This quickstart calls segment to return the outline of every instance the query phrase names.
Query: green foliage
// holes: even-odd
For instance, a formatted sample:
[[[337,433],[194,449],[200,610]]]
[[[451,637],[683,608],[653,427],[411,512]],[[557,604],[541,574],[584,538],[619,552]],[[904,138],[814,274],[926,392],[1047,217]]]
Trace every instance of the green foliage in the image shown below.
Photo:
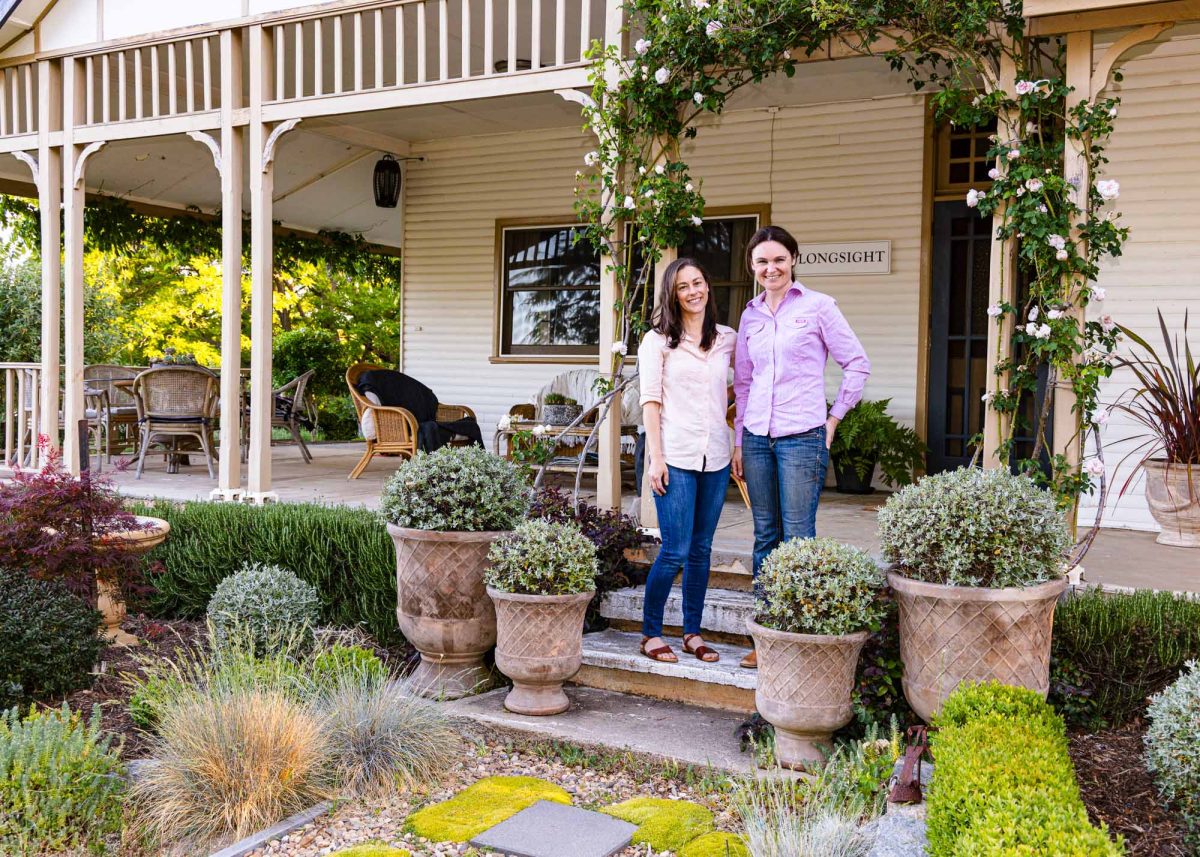
[[[105,838],[120,831],[124,779],[118,750],[110,745],[112,739],[101,730],[99,708],[95,708],[88,722],[64,703],[61,709],[32,712],[22,720],[16,708],[0,714],[0,852],[15,857],[30,857],[82,847],[102,854]]]
[[[493,543],[488,552],[489,565],[485,572],[485,580],[489,586],[507,593],[535,595],[568,595],[594,591],[597,572],[596,547],[573,522],[553,523],[539,518],[520,523],[511,534],[503,536]]]
[[[360,436],[357,415],[353,402],[349,395],[317,396],[317,421],[322,437],[329,441],[346,440],[354,440]]]
[[[128,706],[129,717],[135,726],[145,731],[153,731],[158,725],[164,706],[183,691],[183,679],[175,672],[162,672],[151,674],[135,682]]]
[[[835,735],[839,739],[864,737],[871,730],[885,730],[894,722],[904,726],[917,720],[904,694],[902,685],[903,665],[900,654],[898,613],[894,598],[886,591],[880,598],[884,608],[884,615],[878,629],[872,632],[864,645],[858,661],[852,700],[855,719]]]
[[[1174,681],[1187,661],[1200,658],[1200,602],[1165,592],[1139,591],[1130,595],[1107,595],[1095,589],[1074,595],[1056,606],[1051,651],[1051,703],[1070,724],[1091,729],[1120,725],[1142,712],[1148,698]]]
[[[1187,664],[1187,672],[1152,699],[1148,711],[1151,724],[1145,736],[1147,766],[1164,798],[1173,803],[1179,811],[1188,829],[1188,842],[1192,848],[1200,850],[1200,670],[1196,661]]]
[[[939,730],[931,734],[931,749],[937,761],[937,774],[927,794],[927,825],[929,857],[1003,857],[1014,854],[1052,854],[1064,857],[1115,857],[1124,853],[1123,840],[1110,841],[1105,827],[1092,828],[1082,800],[1068,753],[1064,723],[1035,692],[993,683],[961,686],[948,698],[935,722]]]
[[[829,793],[848,805],[861,803],[863,817],[870,819],[884,814],[888,793],[888,786],[895,764],[905,746],[895,718],[883,729],[874,724],[868,725],[862,738],[837,744],[811,786],[811,790]]]
[[[913,429],[900,424],[886,412],[890,399],[870,401],[864,399],[848,412],[839,424],[830,447],[830,457],[836,468],[843,472],[852,470],[865,483],[870,481],[875,464],[879,463],[883,481],[890,486],[909,485],[913,480],[914,470],[922,466],[927,449]]]
[[[381,683],[389,678],[388,670],[381,659],[373,652],[361,646],[347,646],[340,643],[335,643],[329,648],[318,652],[313,659],[311,670],[311,680],[318,687],[331,687],[338,681],[340,676],[349,675],[358,676],[369,682]]]
[[[492,776],[480,780],[460,792],[449,800],[423,808],[409,816],[403,830],[436,842],[465,842],[539,801],[544,800],[570,805],[571,795],[555,784],[529,776]]]
[[[636,825],[638,829],[633,834],[633,845],[645,844],[655,851],[667,851],[678,852],[691,841],[714,830],[713,812],[702,806],[688,801],[646,797],[637,797],[600,809],[603,813]]]
[[[391,540],[376,515],[368,510],[310,504],[281,503],[258,506],[229,503],[155,501],[131,506],[131,512],[165,518],[171,525],[171,537],[147,555],[148,563],[161,563],[164,569],[152,579],[155,589],[149,604],[155,615],[201,617],[219,582],[252,561],[285,567],[316,588],[321,601],[321,621],[328,625],[351,626],[362,624],[384,646],[401,640],[396,624],[395,555]]]
[[[345,391],[345,372],[349,365],[344,345],[333,331],[306,327],[285,331],[273,338],[272,362],[273,384],[277,387],[282,386],[309,370],[316,370],[308,386],[310,391],[317,394],[331,394]]]
[[[249,563],[236,573],[222,580],[215,589],[206,612],[213,634],[213,644],[222,645],[231,633],[247,633],[257,654],[277,649],[287,640],[297,640],[302,647],[310,646],[314,628],[319,618],[320,601],[316,588],[297,577],[293,572],[275,565]]]
[[[553,392],[546,394],[543,399],[544,405],[578,405],[578,401],[561,393]]]
[[[91,684],[91,672],[104,645],[99,635],[100,614],[56,581],[36,580],[21,573],[0,569],[0,670],[0,709],[65,694]]]
[[[884,574],[868,553],[828,538],[792,539],[780,545],[765,559],[757,579],[756,621],[768,628],[793,633],[827,635],[843,635],[877,628],[886,610],[878,598],[887,583]]]
[[[380,507],[381,518],[395,526],[414,529],[450,531],[504,531],[513,529],[529,508],[530,493],[520,466],[476,446],[459,447],[445,446],[432,453],[418,452],[412,459],[403,462],[384,487]]]
[[[411,852],[382,844],[369,843],[333,852],[333,857],[411,857]]]
[[[736,834],[715,831],[700,836],[687,844],[679,852],[679,857],[752,857],[743,838]]]
[[[954,471],[928,476],[892,495],[878,515],[882,554],[905,576],[938,584],[999,588],[1028,586],[1058,577],[1070,541],[1065,524],[1052,495],[1038,488],[1029,478],[998,469],[961,468]]]

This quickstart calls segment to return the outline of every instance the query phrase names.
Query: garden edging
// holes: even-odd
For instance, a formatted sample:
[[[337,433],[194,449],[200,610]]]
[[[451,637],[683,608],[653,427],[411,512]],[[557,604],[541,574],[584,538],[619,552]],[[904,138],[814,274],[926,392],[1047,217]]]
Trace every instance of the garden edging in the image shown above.
[[[243,857],[264,846],[273,840],[280,838],[295,830],[308,824],[331,809],[334,805],[332,801],[322,801],[266,829],[245,838],[209,855],[209,857]]]

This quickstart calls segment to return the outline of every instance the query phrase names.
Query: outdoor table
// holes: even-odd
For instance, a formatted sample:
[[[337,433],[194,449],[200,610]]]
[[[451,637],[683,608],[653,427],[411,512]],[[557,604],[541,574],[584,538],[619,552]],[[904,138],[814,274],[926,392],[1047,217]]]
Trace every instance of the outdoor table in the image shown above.
[[[540,423],[535,420],[512,418],[508,428],[497,428],[493,441],[494,453],[501,456],[501,440],[505,442],[504,457],[512,459],[512,439],[519,432],[530,431]],[[595,423],[583,423],[564,431],[564,426],[546,425],[547,433],[544,439],[558,438],[556,445],[583,445],[595,427]],[[578,468],[579,456],[583,456],[588,450],[583,448],[574,462],[561,461],[554,463],[555,459],[546,465],[546,471],[553,472],[575,473]],[[638,430],[636,425],[622,424],[620,432],[622,436],[636,438]],[[585,464],[582,468],[582,472],[594,475],[598,470],[598,466]]]

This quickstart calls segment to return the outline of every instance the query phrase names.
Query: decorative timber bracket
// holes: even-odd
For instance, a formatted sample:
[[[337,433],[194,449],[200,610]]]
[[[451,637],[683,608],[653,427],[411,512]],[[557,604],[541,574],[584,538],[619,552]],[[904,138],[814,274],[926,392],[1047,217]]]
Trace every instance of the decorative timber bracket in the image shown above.
[[[74,173],[72,179],[74,188],[79,189],[83,183],[86,163],[90,156],[98,151],[106,145],[106,141],[96,141],[86,145],[80,153],[75,164]]]
[[[201,131],[188,131],[187,136],[200,143],[206,146],[211,152],[216,170],[219,176],[223,176],[223,167],[222,154],[220,145],[216,139],[208,133]]]
[[[1099,99],[1105,88],[1109,85],[1112,72],[1117,63],[1124,54],[1134,47],[1154,40],[1165,31],[1173,27],[1174,22],[1161,22],[1144,26],[1127,34],[1107,49],[1093,72],[1090,95],[1093,103]]]
[[[265,142],[264,147],[262,164],[263,172],[267,172],[271,168],[275,155],[275,151],[278,141],[284,134],[293,129],[300,123],[301,118],[292,118],[279,123],[272,131]]]

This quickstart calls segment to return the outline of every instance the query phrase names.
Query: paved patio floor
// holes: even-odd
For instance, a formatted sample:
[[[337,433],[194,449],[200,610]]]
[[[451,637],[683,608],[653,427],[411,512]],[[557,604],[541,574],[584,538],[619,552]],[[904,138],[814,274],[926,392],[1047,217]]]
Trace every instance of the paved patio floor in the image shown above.
[[[311,445],[314,461],[306,465],[294,445],[278,445],[273,448],[273,489],[282,501],[303,501],[377,508],[384,483],[399,464],[396,458],[376,457],[358,480],[346,479],[361,455],[362,444],[351,443]],[[1200,550],[1170,547],[1156,544],[1154,533],[1102,528],[1084,562],[1087,583],[1200,593]],[[179,474],[167,474],[163,456],[148,458],[142,480],[135,479],[132,467],[121,471],[119,463],[104,464],[103,473],[113,478],[123,495],[135,497],[160,497],[178,500],[206,499],[217,482],[209,477],[200,457],[193,455],[191,466],[181,467]],[[875,514],[888,495],[849,496],[827,491],[822,495],[817,522],[817,532],[873,552],[879,550]],[[714,543],[714,550],[733,553],[748,552],[752,545],[752,525],[749,511],[734,491],[730,492]],[[637,499],[629,497],[626,509],[634,508]]]

